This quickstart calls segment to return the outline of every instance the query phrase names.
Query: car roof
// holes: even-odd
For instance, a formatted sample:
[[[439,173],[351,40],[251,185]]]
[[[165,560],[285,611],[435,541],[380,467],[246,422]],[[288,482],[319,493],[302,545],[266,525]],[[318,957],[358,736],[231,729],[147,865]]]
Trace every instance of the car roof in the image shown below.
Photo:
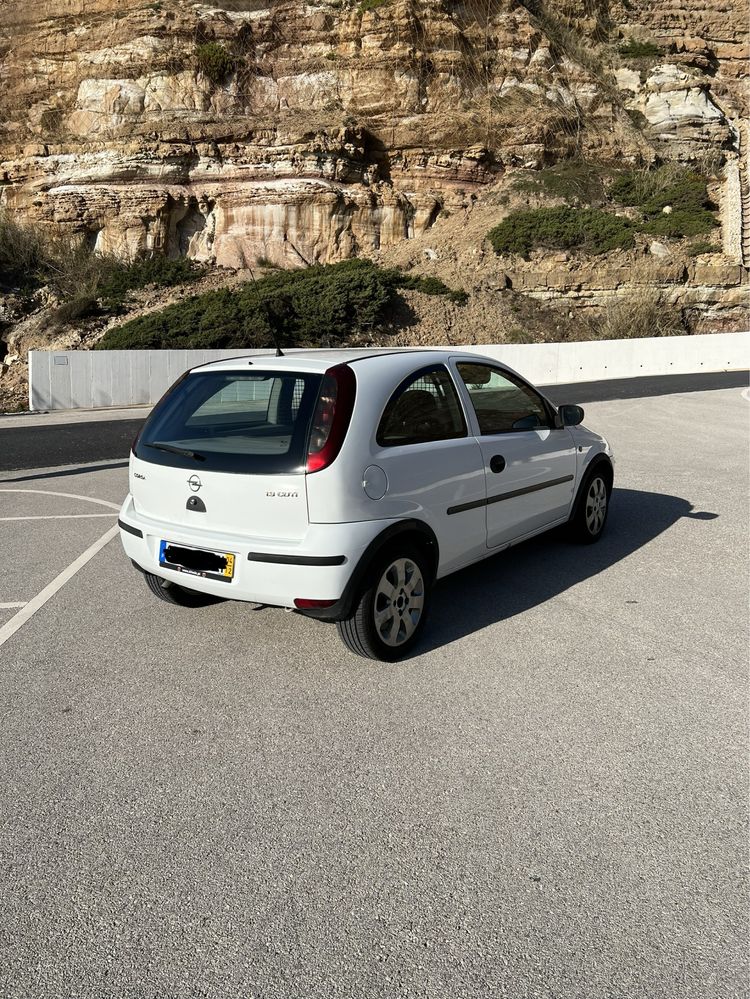
[[[412,355],[415,367],[421,364],[440,363],[451,357],[472,361],[484,360],[501,367],[508,367],[494,359],[453,348],[435,348],[307,349],[290,349],[281,356],[272,353],[252,353],[211,361],[190,369],[204,372],[234,370],[245,370],[249,367],[258,366],[265,370],[289,370],[315,372],[323,372],[335,365],[361,363],[391,367],[394,361],[399,368],[403,366],[405,355]]]

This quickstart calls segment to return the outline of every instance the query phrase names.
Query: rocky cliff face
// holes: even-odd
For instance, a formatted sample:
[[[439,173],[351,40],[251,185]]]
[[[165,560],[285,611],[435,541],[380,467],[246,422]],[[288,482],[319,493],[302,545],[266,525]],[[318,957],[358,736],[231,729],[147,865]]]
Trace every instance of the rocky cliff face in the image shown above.
[[[512,0],[455,4],[442,0],[403,0],[264,5],[240,2],[211,5],[127,0],[43,0],[32,5],[13,1],[1,13],[0,181],[6,206],[83,234],[98,248],[129,254],[153,248],[237,267],[263,256],[286,265],[331,260],[392,245],[430,227],[440,212],[454,210],[513,165],[540,163],[582,151],[599,158],[648,156],[651,141],[672,143],[678,155],[690,155],[696,143],[727,148],[733,142],[727,117],[738,113],[743,62],[741,5],[702,9],[624,10],[619,15],[675,50],[677,61],[652,73],[622,68],[619,93],[589,42],[612,33],[612,17],[604,8],[526,7]],[[200,69],[199,48],[213,40],[232,60],[219,79]],[[626,113],[628,104],[645,115],[646,130],[636,128]]]
[[[576,156],[593,161],[647,162],[660,157],[716,162],[713,169],[730,180],[722,193],[725,258],[714,263],[722,279],[700,287],[730,288],[743,276],[741,206],[745,175],[740,171],[737,122],[746,111],[747,21],[744,0],[618,0],[610,6],[605,0],[316,0],[312,3],[234,0],[210,4],[165,0],[6,0],[0,11],[0,204],[20,215],[83,237],[95,248],[127,256],[152,249],[241,269],[263,258],[287,266],[333,261],[355,254],[398,254],[405,241],[424,242],[440,220],[462,218],[517,170]],[[623,36],[658,48],[658,57],[625,59],[617,54]],[[583,278],[564,282],[568,298],[595,296],[596,267]],[[548,279],[534,285],[534,265],[517,285],[547,298]],[[461,242],[461,224],[454,227],[454,250]],[[685,288],[699,280],[683,269]]]

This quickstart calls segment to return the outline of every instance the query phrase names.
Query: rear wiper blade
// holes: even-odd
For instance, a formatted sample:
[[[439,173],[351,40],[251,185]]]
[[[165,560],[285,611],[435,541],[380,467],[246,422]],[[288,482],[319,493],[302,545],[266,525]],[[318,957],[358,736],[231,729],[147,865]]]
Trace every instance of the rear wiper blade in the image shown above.
[[[205,456],[189,449],[177,447],[177,446],[161,442],[142,442],[148,447],[179,455],[184,456],[200,461],[206,461]]]

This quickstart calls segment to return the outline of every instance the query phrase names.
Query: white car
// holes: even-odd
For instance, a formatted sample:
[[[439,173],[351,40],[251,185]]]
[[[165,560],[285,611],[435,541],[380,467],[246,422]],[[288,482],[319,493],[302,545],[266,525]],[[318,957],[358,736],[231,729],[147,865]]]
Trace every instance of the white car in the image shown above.
[[[189,607],[223,598],[294,609],[311,617],[335,622],[346,646],[359,655],[382,660],[399,659],[413,647],[425,622],[434,581],[548,529],[568,523],[577,540],[595,542],[604,530],[613,482],[612,454],[605,439],[580,425],[584,412],[579,406],[555,406],[513,370],[489,358],[454,350],[298,351],[282,356],[245,356],[206,364],[186,372],[155,407],[132,447],[129,488],[119,519],[123,547],[156,596]]]

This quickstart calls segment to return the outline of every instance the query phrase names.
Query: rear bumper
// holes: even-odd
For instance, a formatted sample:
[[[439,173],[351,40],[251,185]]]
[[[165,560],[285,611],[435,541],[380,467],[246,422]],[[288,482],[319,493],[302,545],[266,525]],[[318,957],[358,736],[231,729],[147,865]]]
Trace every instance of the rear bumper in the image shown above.
[[[311,616],[335,619],[343,613],[347,585],[364,552],[390,521],[373,521],[342,524],[311,524],[302,542],[291,544],[275,540],[176,526],[143,517],[136,512],[129,494],[120,511],[119,521],[121,541],[126,554],[140,569],[194,590],[223,598],[292,608],[296,598],[336,601],[335,607],[304,612]],[[231,581],[211,579],[159,566],[159,547],[162,540],[187,546],[235,553],[235,572]]]

